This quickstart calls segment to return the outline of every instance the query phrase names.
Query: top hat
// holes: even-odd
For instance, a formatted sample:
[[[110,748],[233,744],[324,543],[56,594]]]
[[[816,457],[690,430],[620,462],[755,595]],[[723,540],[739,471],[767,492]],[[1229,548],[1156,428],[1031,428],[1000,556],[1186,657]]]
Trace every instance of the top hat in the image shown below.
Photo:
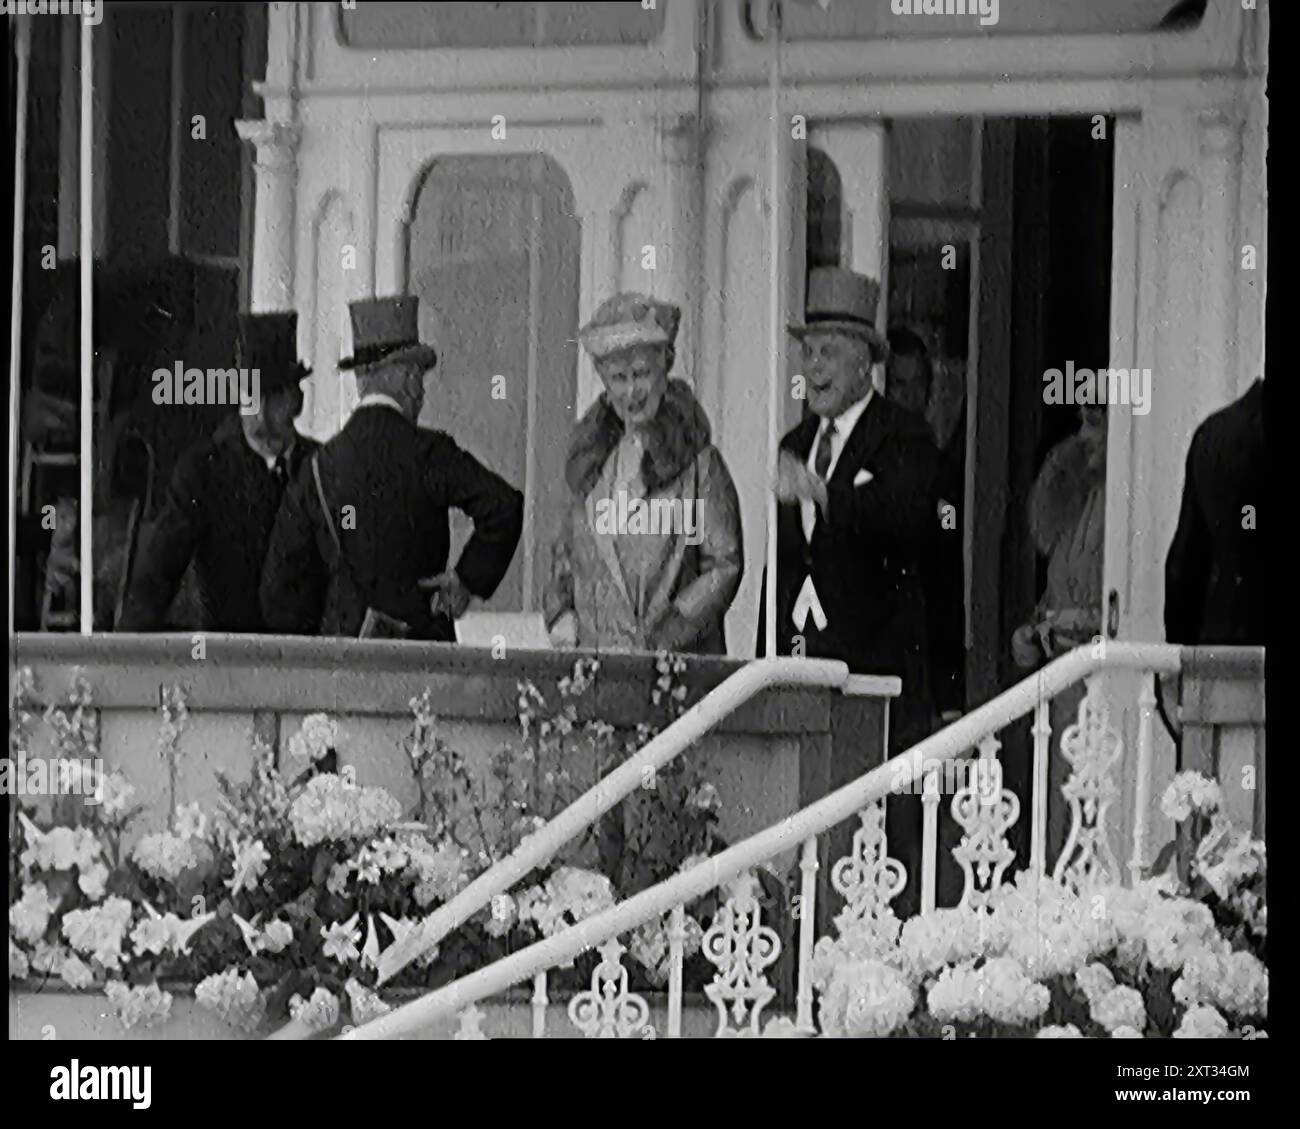
[[[349,307],[353,332],[353,355],[339,362],[339,370],[354,369],[362,372],[382,363],[417,362],[427,369],[436,365],[437,353],[433,347],[420,342],[418,332],[418,297],[411,295],[361,300],[351,303]]]
[[[681,313],[679,306],[634,292],[622,292],[608,299],[599,306],[589,321],[579,332],[579,339],[593,359],[599,359],[639,345],[674,344],[679,326]]]
[[[888,343],[876,327],[875,321],[880,285],[872,278],[841,267],[819,267],[810,272],[807,287],[805,316],[803,322],[789,325],[789,333],[800,339],[812,332],[842,332],[870,341],[881,357],[888,354]]]
[[[297,350],[297,312],[240,314],[236,346],[237,368],[258,368],[262,391],[267,394],[294,387],[313,371],[299,360]]]

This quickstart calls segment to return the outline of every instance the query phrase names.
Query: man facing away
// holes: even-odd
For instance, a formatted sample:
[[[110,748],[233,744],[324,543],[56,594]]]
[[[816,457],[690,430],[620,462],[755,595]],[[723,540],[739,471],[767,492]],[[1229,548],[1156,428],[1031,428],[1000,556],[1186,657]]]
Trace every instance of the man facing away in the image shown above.
[[[1264,379],[1259,379],[1236,401],[1208,417],[1195,431],[1187,455],[1184,488],[1177,527],[1166,561],[1165,625],[1167,641],[1189,645],[1264,645],[1268,602],[1265,595],[1264,551],[1259,528],[1265,472],[1264,423]]]
[[[472,597],[490,598],[506,573],[522,531],[523,495],[464,451],[447,434],[417,427],[425,393],[424,374],[436,364],[436,350],[418,341],[418,298],[406,296],[354,302],[350,307],[355,354],[339,367],[355,369],[360,402],[345,427],[304,467],[288,491],[271,537],[261,588],[261,602],[268,627],[277,632],[345,636],[389,634],[436,641],[455,641],[453,620],[464,613]],[[458,508],[472,518],[474,531],[453,571],[447,568],[450,545],[449,508]]]
[[[318,444],[296,432],[294,422],[304,406],[301,384],[311,373],[297,358],[295,313],[243,315],[239,329],[238,368],[258,371],[253,399],[211,437],[188,449],[178,461],[158,515],[144,532],[117,630],[150,631],[168,627],[223,632],[261,632],[264,628],[258,593],[269,538],[287,484]],[[169,609],[192,562],[196,574],[199,622],[168,624]]]
[[[903,690],[890,709],[889,753],[900,753],[932,731],[934,712],[928,681],[928,632],[922,565],[937,528],[937,451],[925,421],[872,391],[872,365],[886,356],[887,346],[874,325],[879,285],[865,276],[839,268],[816,268],[809,277],[805,321],[789,329],[803,344],[803,370],[811,415],[783,437],[780,446],[776,491],[778,503],[777,651],[845,661],[853,673],[900,676]],[[891,853],[905,863],[909,882],[894,908],[904,914],[915,905],[920,882],[920,794],[890,799],[887,817]]]

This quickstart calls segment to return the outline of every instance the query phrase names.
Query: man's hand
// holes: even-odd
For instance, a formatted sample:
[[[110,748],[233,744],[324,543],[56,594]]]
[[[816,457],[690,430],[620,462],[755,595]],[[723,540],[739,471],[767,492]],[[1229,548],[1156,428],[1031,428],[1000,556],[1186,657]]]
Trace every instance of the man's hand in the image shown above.
[[[814,501],[824,513],[827,503],[826,485],[796,457],[783,449],[779,454],[777,472],[776,491],[778,502],[787,502]]]
[[[1023,669],[1031,669],[1038,666],[1043,656],[1035,626],[1031,624],[1024,624],[1017,628],[1013,634],[1011,644],[1013,657],[1017,665]]]
[[[453,619],[459,619],[468,608],[472,595],[452,569],[436,576],[419,580],[417,585],[423,590],[432,590],[433,594],[430,599],[430,610],[433,615],[446,614]]]

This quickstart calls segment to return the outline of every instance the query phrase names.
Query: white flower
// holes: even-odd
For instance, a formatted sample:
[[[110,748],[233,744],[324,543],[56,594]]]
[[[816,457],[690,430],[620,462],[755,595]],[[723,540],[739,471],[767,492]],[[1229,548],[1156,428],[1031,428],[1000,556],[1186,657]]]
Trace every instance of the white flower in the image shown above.
[[[351,867],[348,862],[333,864],[326,885],[328,892],[336,896],[343,896],[347,889],[351,874]]]
[[[101,859],[102,845],[92,830],[84,827],[74,828],[60,826],[42,832],[22,813],[18,814],[26,833],[27,845],[19,858],[23,867],[58,871],[89,868]]]
[[[161,917],[146,917],[137,924],[131,935],[136,954],[150,953],[156,955],[161,954],[171,946],[173,931],[168,921]]]
[[[339,1017],[339,999],[325,988],[318,987],[312,994],[309,1000],[304,1001],[301,996],[296,994],[290,999],[288,1007],[291,1017],[312,1030],[327,1030],[337,1025]]]
[[[915,1005],[915,997],[902,972],[879,961],[867,960],[840,965],[821,999],[820,1016],[822,1029],[825,1034],[859,1037],[885,1037],[908,1020]]]
[[[23,979],[29,975],[29,962],[26,954],[15,942],[11,937],[9,941],[9,979]]]
[[[313,762],[319,760],[338,745],[339,733],[337,722],[324,713],[315,713],[304,718],[300,730],[289,739],[288,746],[289,752],[296,757]]]
[[[9,925],[19,940],[33,944],[43,936],[48,925],[50,917],[59,904],[59,899],[52,897],[44,884],[39,882],[24,884],[22,898],[9,907]]]
[[[229,1024],[241,1030],[250,1031],[259,1027],[265,1013],[266,1001],[251,973],[245,972],[241,974],[237,968],[231,967],[220,973],[208,976],[195,987],[195,998],[200,1006],[213,1011]]]
[[[270,855],[261,839],[246,841],[236,839],[233,845],[233,875],[225,883],[231,890],[232,894],[237,894],[246,890],[251,892],[257,889],[260,879],[266,870]]]
[[[687,804],[703,811],[714,810],[720,807],[720,798],[716,788],[712,783],[704,782],[687,796]]]
[[[1075,1024],[1069,1024],[1062,1026],[1045,1026],[1036,1033],[1035,1038],[1083,1038],[1082,1034]]]
[[[75,990],[83,989],[93,983],[94,977],[92,971],[81,959],[74,955],[70,955],[63,961],[60,973],[61,977],[67,985]]]
[[[361,787],[350,783],[336,774],[325,773],[312,778],[292,804],[289,817],[296,838],[303,846],[312,846],[323,841],[345,839],[370,839],[401,821],[402,815],[400,804],[386,790],[376,787]]]
[[[112,981],[105,986],[105,994],[114,1005],[119,1019],[125,1027],[130,1028],[138,1025],[149,1026],[165,1021],[169,1017],[173,998],[170,993],[162,991],[156,983],[131,987],[120,981]]]
[[[930,989],[927,1002],[932,1016],[941,1022],[976,1020],[983,1016],[1009,1025],[1023,1025],[1041,1017],[1051,1002],[1048,988],[1029,979],[1017,962],[1009,958],[993,958],[977,970],[968,963],[944,970]]]
[[[1147,1016],[1142,995],[1137,989],[1126,986],[1116,986],[1091,1003],[1092,1019],[1111,1033],[1120,1028],[1129,1027],[1140,1031],[1146,1027]]]
[[[358,944],[361,940],[361,933],[357,926],[359,915],[355,913],[345,922],[337,923],[321,927],[320,932],[325,942],[322,948],[324,955],[333,959],[342,964],[355,962],[360,954]]]
[[[1110,969],[1103,964],[1093,963],[1080,968],[1074,975],[1076,985],[1086,998],[1090,1006],[1094,1006],[1096,1001],[1104,996],[1117,985]]]
[[[917,977],[936,972],[944,967],[999,952],[1003,941],[997,922],[987,914],[962,907],[937,910],[913,917],[900,928],[899,951],[906,967]]]
[[[352,1020],[358,1026],[391,1011],[391,1005],[382,1000],[375,991],[364,986],[351,977],[345,983],[344,988],[348,996]]]
[[[261,938],[263,946],[268,952],[279,953],[293,941],[293,929],[286,921],[274,920],[265,927]]]
[[[515,925],[518,919],[518,906],[513,897],[505,892],[493,896],[491,903],[491,912],[485,928],[491,937],[504,937]]]
[[[94,902],[106,895],[106,885],[109,873],[108,867],[102,862],[96,862],[86,869],[79,870],[78,884],[83,893]]]
[[[195,801],[187,805],[178,805],[175,814],[175,830],[177,835],[184,839],[203,839],[207,829],[207,819],[200,807],[199,803]]]
[[[115,769],[100,776],[103,786],[103,797],[100,809],[103,816],[111,820],[124,813],[135,793],[134,787],[119,769]]]
[[[174,882],[184,873],[198,865],[199,858],[195,848],[196,839],[165,830],[143,836],[137,843],[132,853],[132,858],[141,869],[159,881]]]
[[[126,899],[114,896],[108,898],[100,905],[65,913],[62,919],[62,933],[76,951],[88,954],[105,968],[115,970],[121,966],[121,944],[132,917],[132,905]]]
[[[43,940],[37,942],[30,958],[30,968],[37,972],[47,974],[58,974],[69,954],[67,948],[61,944],[53,944]]]
[[[406,845],[407,861],[407,875],[416,881],[414,896],[419,907],[426,909],[435,902],[446,902],[465,886],[470,878],[465,858],[457,847],[449,840],[435,846],[422,839],[413,839]]]
[[[1188,1010],[1179,1026],[1173,1033],[1173,1038],[1229,1038],[1229,1028],[1226,1020],[1215,1008],[1207,1006],[1198,1006]]]
[[[1222,794],[1218,783],[1195,771],[1179,773],[1165,791],[1161,801],[1161,810],[1167,817],[1175,822],[1186,820],[1193,811],[1208,813],[1219,810],[1222,803]]]

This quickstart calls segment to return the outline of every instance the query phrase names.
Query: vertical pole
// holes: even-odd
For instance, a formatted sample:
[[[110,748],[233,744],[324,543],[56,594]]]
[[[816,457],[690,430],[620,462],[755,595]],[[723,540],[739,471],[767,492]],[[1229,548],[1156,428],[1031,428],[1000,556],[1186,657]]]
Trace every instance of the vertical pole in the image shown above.
[[[532,999],[532,1038],[545,1038],[547,1006],[549,1002],[547,992],[547,972],[544,970],[537,973],[534,978],[534,993]]]
[[[922,798],[923,812],[921,879],[921,913],[928,913],[936,908],[937,892],[938,821],[941,798],[941,784],[938,769],[931,769],[925,773]]]
[[[93,632],[93,472],[94,352],[93,329],[93,100],[93,62],[92,25],[84,20],[81,25],[80,128],[79,161],[80,333],[80,374],[81,378],[79,466],[80,492],[78,513],[80,589],[80,631],[84,636]]]
[[[1151,670],[1142,673],[1142,683],[1139,699],[1138,757],[1133,830],[1133,850],[1129,866],[1131,882],[1135,884],[1141,880],[1147,857],[1148,817],[1153,756],[1153,719],[1156,703],[1154,688],[1155,675]]]
[[[801,1032],[816,1033],[813,1017],[813,994],[811,980],[811,966],[815,941],[816,899],[816,875],[819,867],[816,835],[804,841],[800,863],[801,885],[796,1003],[797,1007],[796,1026]]]
[[[781,321],[782,254],[781,189],[784,152],[780,114],[781,24],[780,0],[769,0],[768,32],[770,49],[768,74],[769,82],[769,341],[770,347],[768,447],[773,488],[775,484],[781,419],[781,400],[782,358],[784,339]],[[774,488],[768,492],[766,584],[764,589],[765,657],[775,657],[777,653],[776,596],[777,574],[777,503]]]
[[[8,431],[9,445],[8,482],[9,545],[8,622],[12,634],[14,627],[17,561],[18,469],[20,464],[21,352],[25,210],[27,109],[29,72],[31,19],[21,18],[16,23],[14,44],[16,56],[16,113],[14,169],[13,260],[11,299],[10,389]]]
[[[1049,769],[1051,744],[1050,700],[1040,693],[1033,732],[1031,832],[1031,866],[1033,873],[1040,877],[1046,875],[1046,849]],[[1055,803],[1062,803],[1064,798],[1056,798]]]
[[[685,907],[679,904],[672,909],[668,931],[669,949],[669,972],[667,1034],[668,1038],[680,1038],[682,1026],[683,979],[685,928]]]

